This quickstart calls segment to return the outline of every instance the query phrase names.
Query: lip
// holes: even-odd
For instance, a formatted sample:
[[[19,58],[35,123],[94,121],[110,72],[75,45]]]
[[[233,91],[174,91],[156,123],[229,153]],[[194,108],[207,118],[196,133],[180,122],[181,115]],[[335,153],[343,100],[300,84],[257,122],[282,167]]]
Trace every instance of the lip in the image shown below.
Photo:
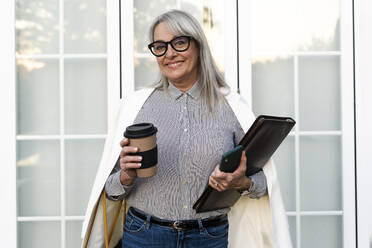
[[[166,65],[168,68],[175,69],[181,66],[182,66],[182,65],[184,61],[176,61],[172,62],[166,63]]]

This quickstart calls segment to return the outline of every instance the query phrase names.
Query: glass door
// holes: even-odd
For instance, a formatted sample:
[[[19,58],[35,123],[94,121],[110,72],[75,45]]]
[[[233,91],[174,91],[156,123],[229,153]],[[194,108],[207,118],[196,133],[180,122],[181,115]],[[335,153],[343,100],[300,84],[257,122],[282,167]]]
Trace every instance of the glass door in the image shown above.
[[[16,99],[16,139],[17,195],[17,246],[30,248],[57,247],[79,247],[81,242],[80,236],[82,222],[91,188],[102,151],[108,123],[106,64],[106,0],[38,0],[34,1],[16,0]]]
[[[249,1],[249,9],[245,13],[249,18],[249,33],[251,49],[252,72],[251,99],[253,109],[256,114],[276,115],[293,117],[298,123],[274,156],[285,206],[289,221],[293,245],[298,248],[313,247],[335,248],[355,246],[355,212],[354,205],[355,197],[354,180],[353,93],[352,30],[351,6],[344,0],[319,1],[265,0],[263,1]]]

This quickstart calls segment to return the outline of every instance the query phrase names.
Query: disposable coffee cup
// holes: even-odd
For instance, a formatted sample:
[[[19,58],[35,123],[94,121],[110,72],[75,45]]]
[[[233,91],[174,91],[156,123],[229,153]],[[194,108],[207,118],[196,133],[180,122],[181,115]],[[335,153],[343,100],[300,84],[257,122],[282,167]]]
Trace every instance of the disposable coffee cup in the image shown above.
[[[129,142],[129,146],[139,147],[137,153],[131,154],[132,155],[142,156],[141,167],[138,169],[136,169],[137,177],[145,178],[154,176],[157,171],[157,165],[158,159],[156,139],[157,128],[151,123],[139,123],[127,127],[124,133],[124,137],[128,138]]]

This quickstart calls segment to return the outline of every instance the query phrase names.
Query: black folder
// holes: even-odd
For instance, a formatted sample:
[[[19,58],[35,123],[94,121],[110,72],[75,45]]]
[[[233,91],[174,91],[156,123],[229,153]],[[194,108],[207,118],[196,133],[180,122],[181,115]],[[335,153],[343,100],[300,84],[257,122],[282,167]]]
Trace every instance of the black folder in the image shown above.
[[[295,122],[292,118],[288,117],[271,116],[265,115],[259,115],[238,145],[242,145],[246,155],[247,160],[246,163],[246,175],[247,177],[260,171],[274,153],[285,138],[289,133],[295,124]],[[220,192],[214,189],[208,185],[202,194],[193,206],[197,213],[211,211],[231,207],[237,202],[240,197],[240,193],[235,190],[228,190]],[[237,163],[235,170],[238,166]]]

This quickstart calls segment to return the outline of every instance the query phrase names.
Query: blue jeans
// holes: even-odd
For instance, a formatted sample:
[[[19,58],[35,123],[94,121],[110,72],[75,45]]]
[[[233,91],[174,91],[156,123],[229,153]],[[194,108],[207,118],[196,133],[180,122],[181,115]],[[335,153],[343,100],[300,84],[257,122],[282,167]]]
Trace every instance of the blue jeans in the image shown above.
[[[192,248],[196,247],[209,248],[227,248],[228,244],[228,223],[222,225],[206,228],[202,226],[201,221],[199,221],[199,228],[188,230],[179,230],[169,227],[162,226],[145,221],[135,215],[129,210],[126,217],[122,242],[122,248],[148,248],[146,247],[154,248]],[[150,216],[148,216],[149,221]]]

